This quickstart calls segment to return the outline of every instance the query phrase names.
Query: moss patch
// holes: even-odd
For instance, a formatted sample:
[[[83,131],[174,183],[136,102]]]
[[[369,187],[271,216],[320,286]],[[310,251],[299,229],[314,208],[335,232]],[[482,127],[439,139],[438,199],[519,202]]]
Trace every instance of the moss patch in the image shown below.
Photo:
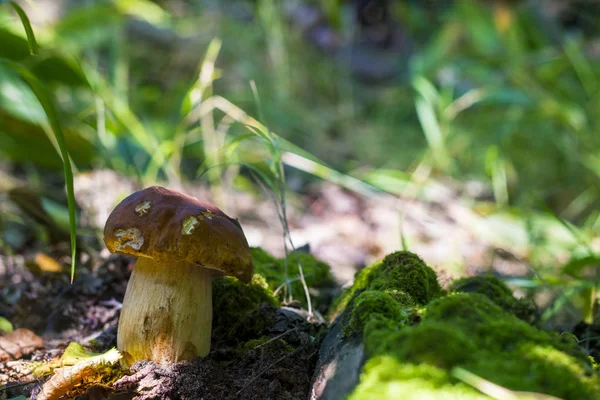
[[[437,299],[427,305],[421,323],[415,326],[401,325],[387,318],[373,318],[365,326],[363,339],[367,352],[372,356],[364,368],[360,383],[350,398],[355,399],[379,398],[386,399],[400,398],[405,399],[440,398],[458,399],[485,398],[479,391],[452,378],[450,370],[459,366],[474,374],[511,390],[544,393],[566,399],[598,399],[600,391],[600,381],[585,353],[571,341],[559,335],[537,329],[504,310],[480,293],[458,293]]]
[[[422,259],[413,253],[406,251],[398,251],[387,256],[381,261],[373,264],[359,272],[352,287],[342,294],[332,308],[330,315],[333,319],[348,307],[356,296],[366,290],[375,290],[387,293],[402,303],[412,302],[416,305],[425,305],[432,299],[442,296],[444,293],[438,282],[435,271],[425,264]]]
[[[329,265],[321,261],[308,253],[296,251],[289,254],[288,261],[288,274],[291,284],[292,298],[300,302],[303,307],[307,306],[303,285],[300,279],[299,264],[302,266],[303,273],[308,287],[315,292],[312,299],[314,307],[322,311],[326,310],[331,301],[330,297],[324,294],[322,289],[334,288],[335,284],[332,278]],[[260,247],[251,248],[251,252],[256,273],[262,275],[272,290],[279,288],[285,281],[284,270],[285,272],[285,259],[274,257]]]
[[[516,299],[511,290],[506,284],[496,277],[492,276],[477,276],[462,278],[454,281],[450,288],[451,292],[474,293],[479,293],[484,295],[497,305],[506,311],[514,314],[519,318],[525,321],[532,323],[535,318],[536,309],[534,304],[528,300]]]
[[[261,275],[255,274],[250,284],[245,284],[235,278],[227,276],[213,279],[213,340],[241,342],[262,336],[265,329],[273,323],[274,315],[278,302],[269,286]]]
[[[374,317],[382,317],[389,321],[393,321],[399,324],[407,323],[408,319],[408,313],[405,309],[405,307],[389,294],[382,292],[370,290],[363,292],[356,298],[348,323],[343,326],[344,332],[347,336],[362,332],[364,326]],[[407,303],[411,301],[409,296]]]
[[[407,251],[400,251],[391,254],[385,257],[381,265],[377,274],[370,285],[370,289],[383,291],[390,290],[399,290],[404,292],[411,296],[418,305],[426,305],[429,301],[442,295],[443,291],[438,282],[436,272],[425,264],[421,258],[415,254]]]
[[[392,356],[375,356],[368,361],[364,367],[359,385],[349,397],[349,400],[384,399],[418,400],[427,399],[464,400],[474,400],[489,399],[465,384],[451,381],[448,373],[444,370],[428,364],[417,365],[403,362]]]

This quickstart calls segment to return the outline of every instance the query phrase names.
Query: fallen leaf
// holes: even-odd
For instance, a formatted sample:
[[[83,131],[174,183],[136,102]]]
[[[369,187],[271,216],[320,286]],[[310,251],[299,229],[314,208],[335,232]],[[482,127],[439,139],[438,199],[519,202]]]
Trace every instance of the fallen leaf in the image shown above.
[[[41,270],[45,272],[62,272],[63,268],[61,264],[53,258],[43,253],[38,253],[35,257],[35,261]]]
[[[13,326],[11,322],[5,318],[1,317],[0,318],[0,332],[5,333],[10,333],[14,331]]]
[[[37,275],[40,275],[44,273],[53,273],[62,272],[64,269],[62,265],[56,260],[50,256],[40,252],[41,253],[37,253],[33,259],[26,260],[25,264],[31,271]]]
[[[65,362],[77,362],[73,365],[55,369],[53,377],[44,384],[41,391],[36,398],[39,400],[56,400],[60,398],[85,379],[96,373],[100,369],[105,366],[113,365],[121,359],[121,354],[114,348],[103,354],[92,353],[86,350],[80,345],[76,343],[71,343],[67,348],[67,350],[61,359],[65,358]]]
[[[33,350],[44,347],[44,340],[28,329],[21,328],[0,337],[0,361],[6,361],[20,359],[22,356],[30,354]]]
[[[102,353],[95,353],[85,348],[77,342],[71,342],[69,344],[60,358],[55,359],[36,368],[34,372],[34,376],[43,376],[51,374],[55,369],[74,365],[81,361],[91,359],[95,357],[102,356]]]

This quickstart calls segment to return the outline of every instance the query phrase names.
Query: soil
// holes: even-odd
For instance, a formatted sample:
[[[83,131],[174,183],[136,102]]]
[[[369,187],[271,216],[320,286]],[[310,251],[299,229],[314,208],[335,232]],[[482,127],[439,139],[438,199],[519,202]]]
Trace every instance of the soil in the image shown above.
[[[69,393],[68,398],[97,399],[303,399],[307,396],[321,338],[324,327],[323,323],[308,322],[308,315],[305,311],[288,307],[275,309],[274,323],[264,331],[260,341],[244,344],[214,340],[212,350],[208,357],[179,363],[166,367],[147,362],[134,364],[120,380],[110,385],[84,385]],[[44,346],[17,359],[0,364],[0,383],[4,385],[0,390],[0,399],[8,399],[22,395],[34,398],[49,377],[38,378],[32,374],[33,368],[41,362],[59,358],[70,341],[75,341],[97,352],[102,352],[116,346],[116,330],[122,301],[133,260],[124,256],[112,255],[96,268],[80,269],[72,286],[66,278],[48,274],[35,275],[24,264],[5,269],[5,278],[0,285],[0,314],[11,321],[15,327],[26,328],[38,334],[44,340]]]

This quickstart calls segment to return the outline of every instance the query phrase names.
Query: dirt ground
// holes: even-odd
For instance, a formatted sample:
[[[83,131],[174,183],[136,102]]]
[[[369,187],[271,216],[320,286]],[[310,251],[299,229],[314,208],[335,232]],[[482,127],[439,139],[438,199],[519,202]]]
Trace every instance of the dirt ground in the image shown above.
[[[111,386],[90,384],[76,388],[68,394],[83,399],[153,399],[225,399],[229,398],[266,399],[297,399],[306,398],[324,324],[308,323],[306,311],[287,307],[273,309],[273,324],[260,334],[264,342],[241,349],[235,343],[214,339],[211,354],[206,358],[164,367],[151,363],[137,363],[128,372],[132,376],[125,376]],[[11,398],[19,395],[36,396],[47,377],[36,377],[32,373],[36,363],[50,360],[61,355],[68,343],[73,341],[85,345],[98,352],[103,352],[116,345],[116,330],[121,304],[132,265],[132,259],[122,256],[111,256],[93,270],[81,269],[72,285],[65,279],[47,275],[37,276],[25,269],[19,268],[10,274],[13,285],[2,287],[2,307],[0,313],[10,320],[15,327],[24,327],[39,334],[42,340],[39,344],[37,336],[22,336],[19,344],[25,353],[15,360],[8,354],[0,365],[0,382],[5,385],[0,392],[0,398]]]

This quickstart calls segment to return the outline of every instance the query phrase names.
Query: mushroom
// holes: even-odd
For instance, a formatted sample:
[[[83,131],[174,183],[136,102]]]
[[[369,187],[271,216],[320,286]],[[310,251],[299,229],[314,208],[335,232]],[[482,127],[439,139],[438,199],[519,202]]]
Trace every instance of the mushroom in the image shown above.
[[[216,207],[186,195],[161,187],[154,186],[133,193],[121,202],[108,217],[104,231],[104,242],[111,252],[136,256],[137,260],[127,286],[118,328],[117,346],[129,363],[146,360],[162,363],[171,363],[207,355],[210,350],[212,315],[212,278],[217,271],[234,276],[246,284],[252,280],[253,266],[249,247],[239,222],[229,217]]]

